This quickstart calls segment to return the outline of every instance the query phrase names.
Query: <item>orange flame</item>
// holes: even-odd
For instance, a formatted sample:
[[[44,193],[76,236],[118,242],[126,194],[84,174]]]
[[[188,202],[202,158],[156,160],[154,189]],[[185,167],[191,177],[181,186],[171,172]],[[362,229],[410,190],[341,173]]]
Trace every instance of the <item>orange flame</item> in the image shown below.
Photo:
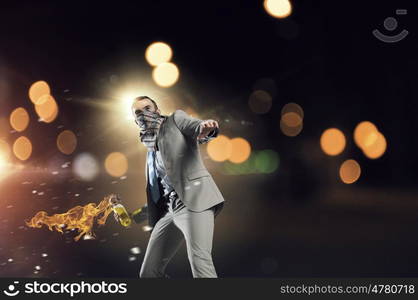
[[[55,230],[63,234],[63,229],[68,230],[76,229],[79,233],[73,240],[78,241],[83,235],[95,236],[92,230],[95,218],[98,217],[97,224],[100,226],[105,224],[108,216],[112,211],[112,207],[109,199],[114,196],[113,194],[107,196],[97,205],[94,203],[89,203],[84,206],[76,206],[72,208],[65,213],[49,216],[45,211],[39,211],[29,222],[25,221],[26,225],[33,228],[41,228],[43,224],[49,227],[47,228],[51,231]]]

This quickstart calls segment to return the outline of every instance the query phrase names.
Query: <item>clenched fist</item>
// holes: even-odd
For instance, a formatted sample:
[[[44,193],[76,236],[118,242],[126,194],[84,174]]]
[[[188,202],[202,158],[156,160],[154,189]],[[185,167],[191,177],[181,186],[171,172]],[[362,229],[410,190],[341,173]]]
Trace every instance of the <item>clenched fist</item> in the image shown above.
[[[219,128],[218,122],[214,120],[209,120],[211,119],[203,121],[200,125],[200,133],[198,137],[198,139],[200,139],[206,137],[210,132],[216,128]]]

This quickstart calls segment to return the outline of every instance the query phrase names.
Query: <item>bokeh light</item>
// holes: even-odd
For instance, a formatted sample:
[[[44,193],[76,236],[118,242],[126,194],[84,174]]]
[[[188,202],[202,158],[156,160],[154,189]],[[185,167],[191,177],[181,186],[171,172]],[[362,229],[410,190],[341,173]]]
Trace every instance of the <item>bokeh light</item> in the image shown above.
[[[64,130],[58,135],[56,143],[59,150],[63,153],[68,155],[74,152],[75,149],[77,145],[77,138],[75,134],[71,131],[69,130]]]
[[[356,127],[354,131],[354,140],[357,146],[361,149],[365,147],[369,146],[375,142],[377,138],[377,134],[378,130],[377,128],[372,122],[368,121],[364,121],[359,123]]]
[[[350,159],[351,160],[346,160],[341,166],[339,171],[340,177],[342,181],[343,182],[347,184],[351,184],[357,181],[359,178],[361,174],[361,168],[357,161]]]
[[[322,149],[326,154],[331,156],[335,156],[341,153],[345,148],[346,144],[346,140],[345,136],[342,131],[336,128],[330,128],[326,130],[325,130],[322,135],[320,139],[320,144]]]
[[[170,61],[172,57],[172,51],[171,47],[167,44],[162,42],[155,42],[150,45],[146,50],[145,56],[148,63],[152,66],[157,66],[162,63],[165,63]]]
[[[111,153],[106,157],[104,165],[106,170],[108,174],[114,177],[119,177],[123,175],[127,172],[128,168],[128,161],[125,155],[119,152],[115,152]]]
[[[303,121],[300,115],[294,112],[288,112],[283,115],[282,116],[282,120],[284,124],[288,127],[297,127],[301,125]]]
[[[386,139],[382,133],[378,132],[377,132],[373,134],[377,135],[376,136],[373,143],[369,145],[365,145],[364,149],[363,147],[363,152],[365,156],[371,159],[377,159],[381,157],[386,151],[387,147],[387,143]]]
[[[17,138],[13,145],[13,152],[16,157],[21,160],[27,160],[30,156],[32,152],[32,145],[30,141],[27,137],[23,136],[22,136],[18,138]]]
[[[284,18],[290,15],[292,11],[292,6],[289,0],[265,0],[264,3],[264,7],[267,13],[276,18]]]
[[[14,129],[19,132],[24,131],[27,127],[29,123],[29,115],[25,109],[21,107],[19,107],[12,111],[9,118],[11,127]]]
[[[35,104],[43,104],[41,103],[47,99],[42,97],[50,94],[50,88],[47,82],[43,81],[38,81],[34,83],[30,86],[29,93],[29,97],[31,101]]]
[[[174,64],[170,62],[166,63],[159,64],[157,67],[155,67],[152,73],[152,77],[156,84],[162,87],[166,88],[171,86],[174,85],[177,81],[179,77],[179,71],[178,67]]]
[[[231,155],[232,151],[232,146],[231,141],[227,136],[223,135],[218,135],[215,139],[211,140],[207,145],[207,152],[210,158],[214,161],[220,162],[223,161],[227,160]]]
[[[97,161],[94,156],[88,153],[79,153],[74,159],[72,165],[73,173],[80,179],[84,181],[91,181],[96,178],[99,172],[99,165]]]
[[[249,142],[243,138],[239,137],[230,140],[231,148],[231,154],[229,158],[229,162],[230,161],[237,164],[241,163],[247,160],[249,157],[251,153],[251,146]]]
[[[280,121],[280,128],[283,134],[290,137],[294,137],[298,135],[299,135],[303,128],[303,122],[301,122],[298,126],[292,127],[289,126],[285,124],[285,123],[282,118]]]
[[[256,170],[257,170],[262,173],[272,173],[277,170],[277,169],[279,165],[279,156],[277,152],[267,149],[269,150],[266,150],[258,151],[255,160],[255,164]]]
[[[248,104],[250,108],[254,113],[261,114],[267,113],[270,110],[272,106],[272,99],[271,95],[267,92],[263,90],[256,90],[250,95],[249,99]]]
[[[45,95],[39,98],[43,100],[37,101],[41,104],[35,104],[35,110],[38,115],[43,122],[49,123],[55,120],[58,114],[58,106],[54,98],[50,95]]]
[[[299,104],[292,102],[284,105],[281,111],[281,114],[282,116],[288,113],[292,113],[291,112],[298,114],[302,120],[304,117],[304,112],[302,108]]]

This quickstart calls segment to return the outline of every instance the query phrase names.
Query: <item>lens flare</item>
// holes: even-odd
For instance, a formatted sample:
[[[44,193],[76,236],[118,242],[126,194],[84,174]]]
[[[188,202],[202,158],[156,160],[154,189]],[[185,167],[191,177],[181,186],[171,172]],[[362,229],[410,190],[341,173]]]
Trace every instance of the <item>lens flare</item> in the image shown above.
[[[229,162],[230,161],[237,164],[242,163],[248,159],[251,153],[251,146],[249,142],[243,138],[238,137],[230,140],[231,148],[231,154],[229,158]]]
[[[40,98],[43,101],[37,101],[41,103],[39,104],[35,104],[35,110],[38,115],[43,122],[50,123],[55,120],[58,114],[58,106],[54,98],[50,95],[45,95]]]
[[[160,86],[165,88],[170,87],[175,84],[178,80],[179,76],[179,71],[178,67],[174,64],[170,62],[168,63],[164,63],[160,64],[156,67],[154,69],[152,73],[152,77],[156,84]]]
[[[325,130],[322,135],[320,139],[320,144],[322,149],[327,155],[334,156],[338,155],[342,152],[344,151],[346,144],[346,140],[345,136],[342,131],[336,128],[330,128],[326,130]]]
[[[97,223],[100,227],[105,224],[108,216],[113,210],[109,199],[115,195],[112,194],[107,196],[97,205],[94,203],[89,203],[84,206],[76,206],[64,213],[50,216],[44,211],[40,211],[29,221],[25,221],[26,225],[33,228],[40,228],[44,225],[46,225],[50,231],[57,231],[64,234],[64,230],[70,230],[75,229],[79,233],[73,240],[78,241],[83,236],[95,237],[93,230],[94,221],[97,217]]]
[[[31,101],[35,104],[43,104],[41,103],[47,99],[41,97],[44,97],[42,96],[50,95],[50,88],[47,82],[43,81],[38,81],[34,83],[30,86],[29,93],[29,97]]]
[[[386,151],[387,147],[387,143],[386,139],[382,133],[378,132],[376,134],[376,138],[374,142],[368,146],[363,147],[363,152],[368,158],[373,159],[377,159],[381,157]]]
[[[27,127],[29,123],[29,115],[25,109],[21,107],[14,109],[10,116],[10,124],[12,128],[19,132],[24,131]]]
[[[232,151],[232,147],[230,139],[226,136],[224,135],[218,135],[216,139],[211,140],[207,145],[207,152],[210,158],[214,161],[221,162],[227,160],[231,155]]]
[[[172,51],[171,47],[167,44],[162,42],[155,42],[150,45],[146,50],[145,56],[148,63],[152,66],[158,66],[159,64],[169,62],[172,57]]]
[[[119,152],[113,152],[108,155],[105,160],[105,168],[109,175],[113,176],[114,177],[119,177],[123,175],[127,172],[128,168],[128,161],[125,155]]]
[[[347,184],[351,184],[357,181],[359,178],[361,174],[361,169],[359,164],[355,160],[351,159],[347,160],[341,165],[339,173],[340,173],[340,177],[343,182]]]
[[[32,145],[30,141],[27,137],[23,136],[22,136],[17,139],[16,140],[13,145],[13,150],[14,154],[18,159],[23,160],[27,160],[30,156],[32,152]]]
[[[57,140],[57,146],[59,150],[63,153],[68,155],[74,152],[75,149],[77,145],[77,138],[75,134],[72,131],[68,130],[64,130],[58,135]]]
[[[81,153],[75,157],[72,165],[73,167],[73,173],[80,179],[84,181],[91,181],[96,178],[99,172],[99,165],[96,160],[94,156],[88,153]]]
[[[290,15],[292,11],[292,6],[289,0],[265,0],[264,3],[264,7],[267,13],[276,18],[284,18]]]

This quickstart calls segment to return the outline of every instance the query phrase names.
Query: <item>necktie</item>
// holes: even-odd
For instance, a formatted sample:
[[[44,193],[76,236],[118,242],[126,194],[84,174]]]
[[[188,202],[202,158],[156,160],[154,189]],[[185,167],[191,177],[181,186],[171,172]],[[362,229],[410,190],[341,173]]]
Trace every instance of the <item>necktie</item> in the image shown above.
[[[148,179],[150,187],[151,197],[154,202],[157,203],[161,195],[158,183],[158,179],[157,172],[155,164],[155,159],[156,151],[148,151],[147,154],[148,174]]]

